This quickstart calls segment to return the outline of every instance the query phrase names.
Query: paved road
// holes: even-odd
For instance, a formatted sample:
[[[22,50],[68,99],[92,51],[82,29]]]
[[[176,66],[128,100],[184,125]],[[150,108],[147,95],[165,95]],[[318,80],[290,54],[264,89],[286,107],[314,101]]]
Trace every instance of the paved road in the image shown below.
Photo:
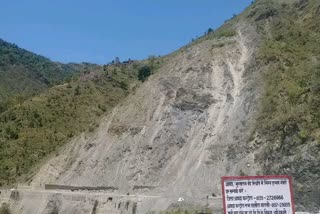
[[[77,191],[63,190],[55,189],[57,190],[48,190],[44,189],[39,186],[18,186],[17,191],[25,195],[25,197],[41,195],[45,196],[52,194],[58,194],[64,196],[71,197],[72,201],[74,198],[81,197],[90,198],[95,200],[99,200],[99,207],[96,209],[102,213],[107,213],[105,212],[107,209],[108,213],[121,213],[114,207],[114,203],[124,202],[125,201],[138,202],[138,203],[143,201],[148,203],[152,203],[158,199],[160,201],[169,199],[170,201],[174,201],[178,202],[179,198],[183,198],[185,202],[198,202],[203,204],[208,203],[209,207],[216,210],[220,213],[222,206],[222,197],[207,198],[206,196],[199,198],[179,196],[181,197],[174,196],[162,195],[134,194],[129,194],[131,195],[115,193],[104,191],[97,191],[81,190]],[[9,200],[10,194],[13,190],[7,190],[8,194],[7,195],[8,197],[4,198],[4,195],[0,195],[0,201],[3,199]],[[113,197],[113,203],[109,203],[109,197]],[[139,206],[140,210],[142,208]]]
[[[181,198],[190,199],[196,199],[200,200],[203,199],[203,200],[208,198],[204,197],[199,198],[191,197],[186,197],[180,196],[180,197],[175,196],[161,195],[148,195],[132,194],[126,195],[128,194],[122,194],[112,193],[104,191],[96,191],[82,190],[78,191],[62,190],[56,189],[58,190],[51,190],[41,189],[40,187],[24,186],[19,186],[17,190],[23,192],[37,193],[54,194],[74,195],[89,196],[102,196],[119,197],[148,198],[176,198],[177,200],[181,197]],[[213,197],[215,198],[210,197],[209,200],[218,200],[218,201],[222,200],[222,197]]]
[[[163,196],[146,195],[142,195],[130,194],[129,195],[125,194],[118,194],[100,191],[101,192],[93,191],[79,191],[59,190],[53,190],[37,189],[33,189],[32,187],[22,186],[24,187],[19,187],[17,190],[21,192],[37,193],[52,194],[74,195],[81,196],[101,196],[120,197],[125,197],[148,198],[159,198]]]

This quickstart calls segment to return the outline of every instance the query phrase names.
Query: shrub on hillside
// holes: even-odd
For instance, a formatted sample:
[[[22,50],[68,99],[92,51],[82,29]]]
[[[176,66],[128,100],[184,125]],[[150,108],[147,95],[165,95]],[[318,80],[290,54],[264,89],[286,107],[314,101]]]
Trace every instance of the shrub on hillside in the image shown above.
[[[139,69],[138,74],[138,79],[143,82],[152,74],[151,68],[148,66],[143,66],[143,67]]]

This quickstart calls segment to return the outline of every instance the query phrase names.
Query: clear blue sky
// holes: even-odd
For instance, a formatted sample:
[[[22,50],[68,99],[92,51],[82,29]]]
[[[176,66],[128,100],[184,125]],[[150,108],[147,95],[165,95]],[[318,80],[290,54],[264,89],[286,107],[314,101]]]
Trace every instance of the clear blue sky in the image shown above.
[[[21,47],[45,56],[55,61],[66,62],[83,62],[106,63],[112,60],[115,56],[119,56],[122,61],[128,58],[142,59],[152,55],[163,55],[171,52],[188,43],[194,37],[202,34],[210,27],[214,29],[220,26],[223,22],[234,14],[240,13],[253,0],[0,0],[0,38],[10,42],[15,43]]]

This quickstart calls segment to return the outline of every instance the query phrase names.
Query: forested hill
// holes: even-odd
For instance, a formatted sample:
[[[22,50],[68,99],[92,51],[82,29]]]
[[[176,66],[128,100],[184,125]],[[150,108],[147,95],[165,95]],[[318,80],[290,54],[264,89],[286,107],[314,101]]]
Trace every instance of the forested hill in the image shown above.
[[[2,112],[9,107],[22,101],[31,96],[43,91],[51,86],[61,83],[65,78],[73,73],[81,70],[88,65],[82,64],[64,64],[53,62],[47,58],[33,53],[24,49],[20,48],[16,45],[12,44],[0,39],[0,112]]]
[[[50,155],[59,154],[59,149],[72,138],[83,132],[93,132],[99,125],[99,118],[108,112],[141,84],[140,82],[146,80],[149,75],[160,66],[160,58],[141,61],[131,61],[127,63],[121,63],[112,65],[94,66],[90,64],[76,64],[70,65],[79,70],[84,69],[84,70],[65,80],[64,84],[57,85],[49,88],[38,95],[27,99],[20,104],[15,105],[0,113],[0,172],[0,187],[15,184],[20,177],[29,178],[41,162]],[[45,58],[38,58],[48,62],[48,66],[55,65]],[[61,65],[66,70],[55,70],[58,72],[66,71],[67,66]],[[19,75],[16,79],[20,81]],[[45,83],[45,87],[50,86]]]

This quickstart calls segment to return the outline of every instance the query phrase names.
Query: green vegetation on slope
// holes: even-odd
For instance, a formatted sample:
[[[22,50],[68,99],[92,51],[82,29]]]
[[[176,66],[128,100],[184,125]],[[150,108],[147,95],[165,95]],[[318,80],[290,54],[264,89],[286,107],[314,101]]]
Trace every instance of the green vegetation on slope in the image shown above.
[[[4,41],[0,39],[0,112],[4,111],[15,104],[23,102],[27,98],[39,93],[52,86],[63,82],[64,79],[73,73],[82,70],[86,67],[92,66],[88,64],[62,64],[53,62],[46,58],[22,49],[15,45]]]
[[[320,197],[320,175],[320,102],[320,2],[315,0],[302,0],[298,1],[258,1],[251,9],[249,16],[254,17],[256,21],[261,34],[266,36],[258,54],[258,61],[261,67],[265,66],[267,71],[265,75],[266,86],[262,106],[262,111],[260,115],[258,129],[270,143],[260,159],[264,166],[264,174],[289,174],[294,177],[295,195],[303,207],[316,210],[319,205]]]
[[[320,21],[319,16],[310,17],[312,24],[317,21],[319,25],[315,28],[309,23],[309,19],[302,20],[295,12],[289,13],[290,6],[283,6],[281,13],[286,13],[279,18],[275,17],[271,24],[271,38],[267,38],[261,50],[261,56],[260,60],[264,63],[270,65],[270,71],[266,76],[267,82],[266,95],[263,102],[263,113],[262,117],[265,121],[264,128],[271,128],[277,130],[282,129],[288,125],[299,130],[299,137],[304,141],[312,139],[320,140],[320,113],[319,109],[320,99]]]
[[[91,132],[99,125],[98,121],[99,117],[110,110],[135,88],[139,85],[138,78],[139,70],[145,66],[155,69],[154,63],[159,66],[159,61],[157,59],[143,62],[137,62],[127,65],[115,65],[100,67],[90,70],[85,71],[80,75],[71,79],[63,85],[53,87],[46,92],[39,95],[11,108],[0,115],[0,186],[13,185],[20,176],[30,174],[32,169],[50,154],[54,152],[58,152],[58,148],[67,142],[74,136],[82,132],[87,131]]]

